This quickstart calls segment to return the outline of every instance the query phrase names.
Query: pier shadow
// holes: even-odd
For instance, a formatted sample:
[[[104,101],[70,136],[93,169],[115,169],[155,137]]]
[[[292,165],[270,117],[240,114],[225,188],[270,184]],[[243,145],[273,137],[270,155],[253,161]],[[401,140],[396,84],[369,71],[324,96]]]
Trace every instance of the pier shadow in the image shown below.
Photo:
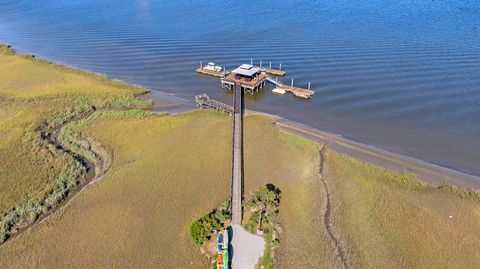
[[[230,269],[231,267],[231,263],[234,256],[234,251],[233,247],[231,243],[235,235],[234,234],[233,230],[231,226],[230,225],[227,229],[229,239],[228,241],[229,243],[227,247],[229,256],[228,259],[229,259],[228,263]]]

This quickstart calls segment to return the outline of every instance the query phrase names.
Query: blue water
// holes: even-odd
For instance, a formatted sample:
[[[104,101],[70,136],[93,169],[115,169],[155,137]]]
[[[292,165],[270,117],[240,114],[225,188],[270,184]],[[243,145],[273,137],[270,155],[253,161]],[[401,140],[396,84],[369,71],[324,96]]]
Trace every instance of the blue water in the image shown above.
[[[480,0],[402,0],[250,1],[116,1],[112,0],[52,1],[13,1],[0,1],[0,41],[12,44],[19,52],[32,53],[37,56],[146,86],[153,90],[171,93],[191,100],[195,94],[206,92],[215,98],[230,102],[231,94],[221,88],[218,80],[198,75],[193,72],[200,62],[214,61],[230,68],[253,59],[268,64],[271,60],[276,67],[280,62],[287,72],[286,81],[294,77],[297,86],[306,86],[309,81],[317,92],[313,99],[307,101],[288,96],[278,96],[266,91],[247,99],[247,108],[272,113],[327,131],[338,133],[355,140],[480,176]]]

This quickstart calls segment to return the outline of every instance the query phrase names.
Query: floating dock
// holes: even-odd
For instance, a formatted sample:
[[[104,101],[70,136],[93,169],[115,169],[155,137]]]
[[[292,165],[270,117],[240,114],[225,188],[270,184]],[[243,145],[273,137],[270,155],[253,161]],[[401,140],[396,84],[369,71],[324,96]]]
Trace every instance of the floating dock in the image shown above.
[[[286,85],[282,83],[270,76],[267,76],[266,80],[267,80],[273,84],[275,84],[277,90],[283,90],[286,92],[290,92],[296,96],[302,98],[308,99],[312,97],[315,93],[315,91],[310,89],[310,87],[306,89],[307,88],[304,88],[293,86],[293,78],[291,85]]]
[[[310,98],[314,95],[315,91],[314,90],[297,87],[293,86],[284,85],[282,86],[277,86],[277,89],[285,90],[286,92],[290,92],[294,94],[295,96],[308,99],[309,98]]]

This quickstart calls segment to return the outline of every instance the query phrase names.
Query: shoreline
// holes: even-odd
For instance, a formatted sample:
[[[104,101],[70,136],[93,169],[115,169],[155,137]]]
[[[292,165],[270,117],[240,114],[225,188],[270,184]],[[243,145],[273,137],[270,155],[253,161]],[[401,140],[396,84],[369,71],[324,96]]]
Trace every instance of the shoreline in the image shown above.
[[[245,115],[260,115],[269,117],[274,119],[276,125],[280,130],[298,135],[321,144],[325,143],[329,149],[383,168],[398,172],[415,174],[418,180],[435,188],[443,186],[447,184],[460,188],[472,191],[476,191],[480,190],[480,177],[417,159],[413,157],[392,152],[381,148],[347,139],[338,134],[322,131],[304,124],[286,119],[280,116],[263,112],[245,109]],[[151,90],[151,93],[146,94],[154,104],[153,111],[161,113],[182,113],[191,111],[195,109],[193,102],[184,99],[171,94]],[[162,99],[168,95],[168,99]],[[140,96],[143,100],[145,96]]]
[[[480,191],[480,177],[435,164],[408,156],[392,152],[384,149],[345,138],[341,135],[320,130],[302,123],[286,119],[280,116],[263,112],[250,110],[245,110],[245,114],[258,115],[266,116],[274,119],[278,128],[283,131],[289,132],[320,143],[326,143],[327,147],[332,150],[366,162],[372,164],[388,169],[399,172],[410,173],[414,173],[419,180],[433,187],[441,187],[446,183],[453,186],[473,191]],[[151,92],[136,97],[146,101],[152,101],[153,105],[150,110],[154,112],[165,113],[183,113],[191,111],[195,109],[193,101],[179,97],[175,94],[155,90],[147,89]],[[51,63],[64,66],[87,73],[107,77],[108,79],[120,81],[130,84],[135,85],[129,82],[109,77],[105,74],[95,72],[63,63],[58,63],[50,59],[46,59],[42,57],[38,59],[44,59]],[[35,57],[35,54],[29,54]]]
[[[455,170],[431,163],[412,157],[396,153],[377,147],[347,139],[337,134],[322,131],[298,122],[288,120],[279,116],[262,112],[247,110],[245,115],[261,115],[270,117],[274,119],[277,126],[280,130],[298,135],[310,140],[325,144],[329,149],[383,168],[404,173],[412,173],[416,175],[419,180],[433,187],[437,188],[447,184],[460,188],[472,191],[476,191],[480,190],[480,177]]]

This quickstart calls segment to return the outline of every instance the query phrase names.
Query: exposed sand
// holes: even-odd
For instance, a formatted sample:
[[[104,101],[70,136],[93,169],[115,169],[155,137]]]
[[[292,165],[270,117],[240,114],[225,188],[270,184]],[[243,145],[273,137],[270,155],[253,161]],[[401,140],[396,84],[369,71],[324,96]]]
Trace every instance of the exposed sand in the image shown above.
[[[156,112],[167,112],[174,113],[191,111],[195,106],[194,102],[190,100],[187,100],[171,94],[155,91],[151,91],[151,92],[143,95],[138,98],[148,101],[152,101],[154,104],[152,110]]]
[[[383,149],[346,139],[339,135],[321,131],[311,127],[295,122],[290,121],[275,115],[249,110],[246,114],[257,114],[272,117],[276,120],[276,124],[281,130],[299,135],[308,139],[322,143],[326,143],[327,147],[331,150],[342,153],[357,159],[399,172],[414,173],[422,181],[434,187],[438,187],[442,185],[444,181],[451,185],[462,188],[472,190],[480,190],[480,177],[461,172],[403,155],[394,153]]]
[[[254,269],[259,260],[264,254],[265,246],[265,242],[263,238],[259,236],[251,234],[239,225],[232,225],[231,253],[232,259],[232,269]]]
[[[480,177],[478,177],[450,169],[410,157],[390,152],[379,148],[356,142],[346,139],[340,136],[324,132],[281,119],[277,121],[277,126],[282,130],[300,135],[306,138],[326,144],[328,148],[337,152],[343,153],[355,158],[389,169],[401,172],[414,173],[420,179],[431,186],[438,187],[442,185],[443,181],[454,186],[472,190],[476,190],[480,189]]]

